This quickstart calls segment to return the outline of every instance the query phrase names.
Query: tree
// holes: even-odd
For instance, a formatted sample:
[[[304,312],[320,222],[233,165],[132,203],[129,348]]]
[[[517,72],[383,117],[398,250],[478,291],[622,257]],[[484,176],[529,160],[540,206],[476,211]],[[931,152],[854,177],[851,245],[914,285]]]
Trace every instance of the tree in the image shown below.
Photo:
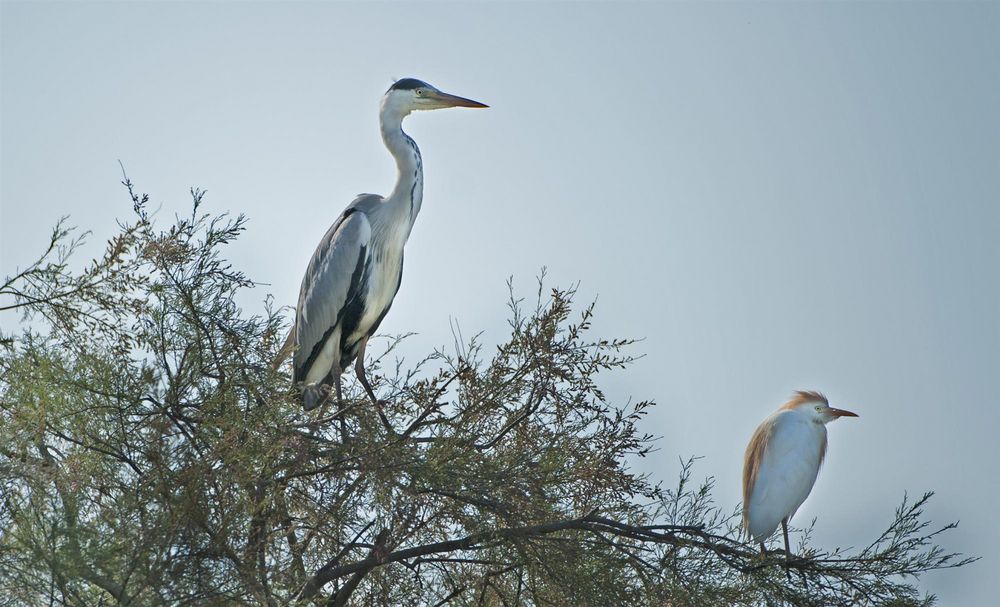
[[[596,382],[598,373],[628,368],[635,343],[589,337],[593,307],[574,308],[574,290],[539,288],[531,304],[511,294],[509,339],[489,354],[475,339],[449,352],[434,352],[413,369],[384,369],[385,354],[375,364],[392,429],[385,428],[358,387],[349,383],[343,410],[331,403],[305,414],[286,367],[271,368],[288,327],[287,313],[267,302],[259,314],[247,314],[234,303],[237,294],[255,283],[223,258],[224,248],[244,230],[245,218],[202,213],[202,192],[193,191],[193,213],[160,230],[126,178],[136,217],[109,242],[106,254],[79,271],[71,270],[71,257],[82,241],[60,222],[39,261],[0,284],[0,310],[19,310],[26,320],[16,334],[0,335],[0,604],[13,605],[578,605],[929,605],[912,584],[921,572],[964,565],[973,560],[941,551],[936,534],[921,517],[928,495],[899,507],[886,532],[862,550],[823,552],[804,541],[791,561],[778,551],[765,555],[739,537],[737,512],[711,502],[712,480],[693,487],[689,460],[676,487],[668,490],[627,468],[628,458],[647,454],[655,444],[639,427],[652,402],[609,403]]]

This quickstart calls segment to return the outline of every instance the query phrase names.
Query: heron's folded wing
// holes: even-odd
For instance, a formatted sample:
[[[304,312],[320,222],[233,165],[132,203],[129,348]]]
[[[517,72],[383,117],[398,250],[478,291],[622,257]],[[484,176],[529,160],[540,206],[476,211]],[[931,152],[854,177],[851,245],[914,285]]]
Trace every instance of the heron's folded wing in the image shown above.
[[[348,208],[322,239],[310,262],[302,283],[296,314],[296,326],[297,347],[294,356],[294,381],[302,381],[321,350],[327,338],[334,332],[348,303],[358,296],[365,272],[371,235],[371,227],[365,213],[353,207]]]

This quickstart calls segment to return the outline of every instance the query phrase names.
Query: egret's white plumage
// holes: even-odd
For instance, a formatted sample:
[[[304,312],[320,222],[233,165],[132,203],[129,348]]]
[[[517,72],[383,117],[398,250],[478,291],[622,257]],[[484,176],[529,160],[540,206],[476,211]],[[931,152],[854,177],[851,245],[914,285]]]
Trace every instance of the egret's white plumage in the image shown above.
[[[774,533],[780,524],[784,527],[787,552],[787,523],[806,499],[812,489],[825,456],[827,441],[826,423],[842,416],[857,416],[853,413],[830,407],[826,398],[820,392],[796,392],[792,399],[758,426],[746,450],[743,477],[743,524],[750,536],[761,544]]]

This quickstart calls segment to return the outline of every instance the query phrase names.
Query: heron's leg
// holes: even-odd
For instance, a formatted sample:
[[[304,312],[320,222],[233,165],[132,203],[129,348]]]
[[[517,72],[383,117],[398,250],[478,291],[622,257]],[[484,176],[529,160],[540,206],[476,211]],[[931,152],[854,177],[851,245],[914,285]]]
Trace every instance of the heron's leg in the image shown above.
[[[334,382],[336,397],[337,397],[338,407],[343,407],[344,403],[342,391],[340,372],[339,368],[334,368]]]
[[[765,545],[763,542],[760,542],[761,555],[765,555],[766,557],[767,551]]]
[[[347,441],[348,433],[345,416],[343,412],[344,404],[341,382],[341,377],[342,371],[336,362],[332,371],[334,380],[334,386],[337,399],[337,404],[339,411],[337,416],[339,423],[342,443]]]
[[[360,342],[355,365],[356,375],[370,399],[376,406],[380,405],[372,387],[367,378],[364,366],[364,358],[368,337],[364,337]]]
[[[364,356],[368,338],[366,335],[360,342],[355,365],[355,369],[356,375],[376,409],[378,415],[383,425],[389,433],[396,434],[384,413],[382,407],[382,403],[376,396],[373,389],[366,376],[364,365]]]

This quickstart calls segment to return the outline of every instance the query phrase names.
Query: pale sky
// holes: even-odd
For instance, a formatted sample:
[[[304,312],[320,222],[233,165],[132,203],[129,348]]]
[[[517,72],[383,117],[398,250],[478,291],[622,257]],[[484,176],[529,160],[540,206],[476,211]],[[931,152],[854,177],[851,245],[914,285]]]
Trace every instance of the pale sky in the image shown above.
[[[394,78],[412,76],[493,107],[416,114],[404,124],[423,151],[426,183],[423,209],[407,246],[403,286],[381,329],[384,333],[418,332],[403,350],[410,359],[451,342],[450,317],[491,344],[504,338],[506,277],[527,297],[542,265],[555,285],[581,284],[581,304],[598,297],[596,331],[606,337],[645,337],[632,370],[605,376],[610,396],[658,401],[643,429],[661,437],[657,454],[635,464],[661,481],[674,483],[680,457],[701,456],[694,474],[717,478],[716,500],[728,510],[738,503],[742,452],[752,432],[795,389],[817,389],[862,417],[832,424],[827,462],[796,522],[818,518],[814,540],[817,548],[864,545],[885,527],[904,493],[938,492],[927,512],[936,525],[962,519],[959,529],[942,537],[944,548],[985,557],[968,568],[925,576],[920,584],[948,605],[992,605],[1000,562],[997,384],[1000,373],[1000,3],[395,3],[59,3],[2,1],[0,276],[35,259],[60,215],[95,234],[91,257],[132,207],[120,184],[119,158],[140,191],[149,192],[163,219],[189,212],[189,187],[206,188],[205,209],[248,214],[249,230],[229,251],[236,265],[264,284],[242,302],[255,311],[268,292],[293,305],[307,260],[330,223],[358,192],[389,193],[395,169],[377,134],[377,103]]]

